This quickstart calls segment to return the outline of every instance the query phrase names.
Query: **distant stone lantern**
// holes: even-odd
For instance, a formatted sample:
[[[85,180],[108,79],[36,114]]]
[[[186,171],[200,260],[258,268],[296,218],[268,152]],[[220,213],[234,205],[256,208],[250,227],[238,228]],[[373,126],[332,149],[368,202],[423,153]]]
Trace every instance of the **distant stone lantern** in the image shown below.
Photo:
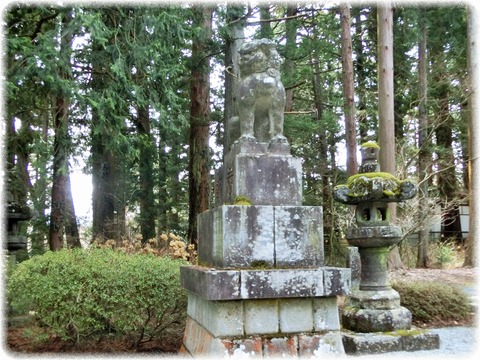
[[[32,216],[29,207],[15,200],[13,194],[7,189],[7,249],[10,254],[15,254],[16,251],[28,248],[27,247],[27,237],[20,235],[21,227],[21,222],[29,220]]]

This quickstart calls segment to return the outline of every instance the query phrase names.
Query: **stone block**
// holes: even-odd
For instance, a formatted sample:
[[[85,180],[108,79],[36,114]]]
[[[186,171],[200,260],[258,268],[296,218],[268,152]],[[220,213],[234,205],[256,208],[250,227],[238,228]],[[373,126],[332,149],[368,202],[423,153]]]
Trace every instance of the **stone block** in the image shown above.
[[[349,246],[347,249],[346,263],[346,267],[351,269],[351,286],[352,290],[358,289],[360,285],[361,275],[361,266],[360,255],[357,247]]]
[[[402,351],[402,345],[400,336],[395,336],[370,333],[371,334],[343,334],[343,344],[346,354],[356,355],[369,354],[374,354],[398,351]]]
[[[304,358],[330,358],[333,356],[339,356],[345,354],[341,333],[338,331],[333,331],[322,334],[310,335],[303,334],[298,336],[299,350],[299,357]]]
[[[415,333],[419,330],[412,330],[410,334],[408,333],[401,336],[402,345],[402,349],[405,351],[431,350],[440,348],[440,339],[438,334],[428,333],[429,332],[419,333]]]
[[[189,317],[187,317],[185,330],[183,340],[183,345],[186,350],[193,356],[200,354],[204,354],[209,352],[209,347],[211,343],[215,341],[215,340],[211,333],[210,333],[194,320]]]
[[[277,267],[318,267],[323,266],[324,259],[323,242],[323,222],[322,207],[318,206],[277,206],[274,208],[275,216],[275,261]]]
[[[338,313],[337,298],[335,297],[327,297],[323,298],[313,298],[313,317],[314,331],[333,331],[340,330],[339,311]]]
[[[200,265],[224,268],[229,267],[251,267],[257,264],[273,267],[275,250],[273,233],[274,219],[273,206],[246,206],[224,205],[199,215],[198,234],[199,239],[198,260]]]
[[[214,336],[200,324],[191,318],[187,317],[185,330],[183,339],[182,356],[189,355],[194,358],[224,357],[226,355],[234,356],[239,355],[261,356],[262,352],[262,340],[260,337],[241,340],[233,340],[229,337],[223,338],[219,338]]]
[[[273,269],[271,270],[242,270],[241,275],[240,296],[244,299],[286,298],[295,297],[314,297],[323,296],[324,292],[323,285],[323,273],[321,269]]]
[[[214,269],[197,266],[181,266],[180,271],[181,285],[188,290],[202,297],[207,300],[232,300],[240,298],[240,272],[235,270],[226,270],[218,271]]]
[[[264,357],[269,358],[298,358],[298,341],[297,336],[292,336],[290,337],[275,338],[265,339],[264,342],[263,349],[263,353]]]
[[[313,329],[313,316],[312,299],[279,299],[279,309],[280,331],[283,333],[311,332]]]
[[[226,351],[219,353],[213,353],[209,355],[216,355],[215,358],[222,358],[228,356],[228,357],[239,358],[262,357],[263,351],[263,342],[261,337],[248,337],[250,338],[236,339],[237,340],[222,339],[222,342],[225,346]]]
[[[428,331],[421,331],[415,330],[397,332],[387,333],[369,333],[363,334],[359,333],[351,334],[343,334],[343,341],[346,353],[352,355],[375,354],[398,351],[413,351],[438,349],[440,345],[438,334],[429,333]]]
[[[278,333],[279,329],[278,300],[244,300],[244,312],[245,316],[244,329],[246,335],[265,334],[273,334]]]
[[[342,324],[346,329],[362,333],[379,332],[390,332],[398,330],[406,330],[410,329],[411,325],[412,316],[409,310],[403,307],[386,310],[364,309],[351,307],[347,307],[343,310],[342,319]]]
[[[346,268],[323,267],[324,277],[323,275],[324,282],[324,296],[328,296],[349,295],[351,287],[351,270]]]
[[[236,196],[245,196],[252,200],[254,205],[289,205],[300,206],[302,202],[302,162],[300,158],[295,158],[290,155],[284,155],[254,152],[249,153],[245,152],[237,152],[233,150],[227,154],[225,160],[224,181],[223,188],[225,202],[233,203]]]
[[[348,293],[349,286],[348,269],[340,268],[294,269],[242,270],[218,269],[199,266],[183,266],[181,270],[181,283],[184,288],[207,300],[265,299],[278,298],[286,298],[329,297]],[[324,280],[324,276],[330,276],[334,279]]]
[[[350,297],[349,306],[364,309],[386,310],[400,308],[400,296],[398,292],[393,289],[388,290],[371,291],[361,290],[357,290],[353,291]]]
[[[212,301],[203,299],[195,294],[189,293],[187,313],[189,317],[190,317],[211,333],[214,337],[227,336],[239,336],[243,335],[243,320],[244,318],[242,301]]]

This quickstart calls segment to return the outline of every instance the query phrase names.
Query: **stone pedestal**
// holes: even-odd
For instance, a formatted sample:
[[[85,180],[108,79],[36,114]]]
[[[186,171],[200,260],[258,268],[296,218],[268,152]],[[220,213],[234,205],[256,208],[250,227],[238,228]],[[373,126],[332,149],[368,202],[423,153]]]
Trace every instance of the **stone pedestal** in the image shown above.
[[[276,152],[271,152],[269,144],[264,142],[247,142],[237,141],[225,157],[225,163],[218,172],[217,205],[232,203],[237,196],[247,196],[255,205],[294,206],[300,206],[302,202],[302,170],[301,159],[290,156],[290,149],[288,145],[278,145]]]
[[[362,154],[363,162],[360,168],[360,173],[349,178],[346,185],[339,185],[334,190],[334,200],[350,205],[356,205],[355,212],[356,227],[352,227],[347,230],[346,237],[350,246],[357,248],[360,261],[360,278],[347,302],[342,314],[342,323],[344,328],[352,332],[344,334],[344,343],[347,354],[373,353],[404,350],[412,351],[438,348],[439,344],[438,336],[411,329],[412,316],[409,310],[400,305],[400,295],[388,284],[387,257],[391,247],[399,243],[402,237],[401,228],[389,224],[390,216],[388,203],[402,201],[414,197],[417,190],[415,184],[407,180],[400,181],[391,175],[380,172],[377,160],[379,147],[373,143],[362,144]],[[355,254],[351,249],[348,263],[354,264]],[[358,280],[358,273],[353,277]]]
[[[344,353],[336,296],[350,293],[350,269],[324,267],[322,207],[301,206],[301,160],[284,153],[284,147],[272,154],[265,143],[236,143],[226,158],[227,177],[223,178],[220,193],[227,204],[240,195],[249,198],[254,205],[219,205],[198,217],[198,266],[186,266],[181,269],[182,286],[189,291],[187,327],[184,337],[182,352],[197,357],[211,356],[215,357],[249,355],[260,357],[307,356]]]

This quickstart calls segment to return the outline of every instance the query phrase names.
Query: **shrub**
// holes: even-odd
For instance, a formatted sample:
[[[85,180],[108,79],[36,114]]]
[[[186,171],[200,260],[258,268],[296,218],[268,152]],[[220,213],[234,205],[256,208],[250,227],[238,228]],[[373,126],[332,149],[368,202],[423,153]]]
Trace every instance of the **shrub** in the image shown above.
[[[463,320],[469,317],[472,310],[468,296],[462,290],[455,286],[443,283],[424,281],[399,281],[392,284],[392,287],[399,292],[401,300],[401,305],[405,307],[411,311],[413,321],[423,323],[438,320],[448,321],[455,320]]]
[[[33,311],[40,322],[65,339],[71,339],[78,345],[83,338],[104,336],[108,334],[125,335],[132,341],[132,346],[137,347],[142,343],[167,332],[176,332],[180,335],[183,331],[187,300],[186,292],[179,285],[179,268],[183,261],[156,257],[152,255],[128,254],[110,249],[101,249],[81,250],[77,249],[46,253],[19,264],[8,279],[7,288],[8,299],[13,310],[25,313]]]
[[[161,257],[169,257],[173,259],[180,259],[188,261],[192,263],[196,262],[197,253],[193,244],[187,245],[186,241],[177,235],[172,233],[168,233],[166,234],[161,234],[158,239],[153,238],[143,242],[142,235],[138,234],[132,238],[123,238],[119,240],[109,239],[96,239],[92,244],[93,247],[108,248],[119,250],[129,254],[150,254]]]

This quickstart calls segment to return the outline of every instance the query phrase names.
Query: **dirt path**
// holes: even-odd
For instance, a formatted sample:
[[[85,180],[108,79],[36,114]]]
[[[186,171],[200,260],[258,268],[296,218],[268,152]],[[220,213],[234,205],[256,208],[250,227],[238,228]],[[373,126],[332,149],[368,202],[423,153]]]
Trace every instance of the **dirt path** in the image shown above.
[[[443,269],[401,269],[389,272],[390,280],[416,280],[439,281],[455,285],[466,286],[470,286],[472,287],[476,285],[476,268],[469,268],[461,267],[463,268]]]

